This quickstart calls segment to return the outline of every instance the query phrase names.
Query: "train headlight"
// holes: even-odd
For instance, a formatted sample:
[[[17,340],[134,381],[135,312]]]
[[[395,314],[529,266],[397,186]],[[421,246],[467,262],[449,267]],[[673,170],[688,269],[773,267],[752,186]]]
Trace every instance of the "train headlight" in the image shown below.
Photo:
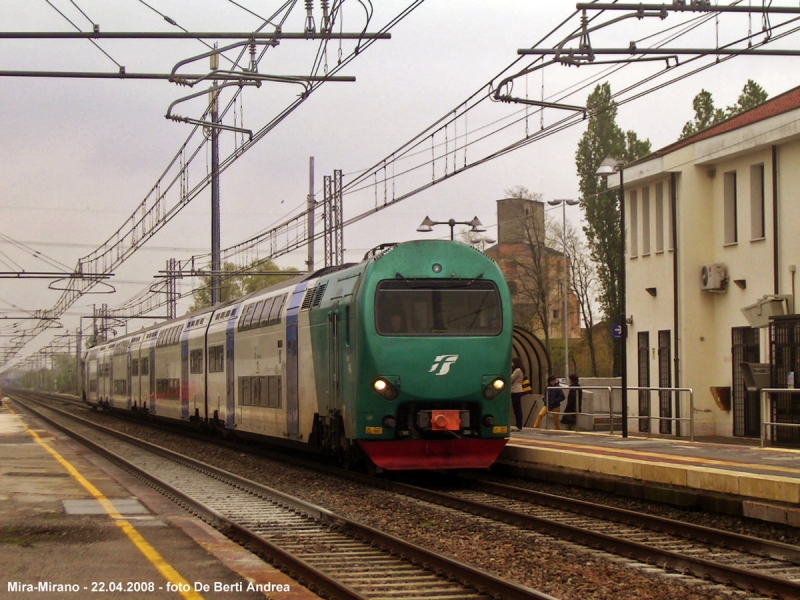
[[[506,381],[501,377],[484,377],[483,385],[484,383],[483,393],[485,399],[490,400],[498,396],[506,387]]]
[[[397,387],[386,379],[384,378],[378,378],[373,382],[373,387],[376,392],[388,400],[393,400],[398,397],[399,392]]]
[[[482,419],[482,424],[487,427],[492,427],[495,423],[495,419],[493,415],[485,415]]]
[[[394,416],[385,416],[382,420],[382,425],[387,428],[393,428],[396,426],[397,422]]]

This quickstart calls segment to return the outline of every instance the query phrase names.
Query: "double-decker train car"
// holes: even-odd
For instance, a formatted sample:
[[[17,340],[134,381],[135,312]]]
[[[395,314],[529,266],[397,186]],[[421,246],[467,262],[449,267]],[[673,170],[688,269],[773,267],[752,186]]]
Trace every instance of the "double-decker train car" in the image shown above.
[[[84,397],[92,406],[140,412],[154,418],[181,422],[242,437],[250,436],[330,454],[350,463],[365,457],[375,465],[386,470],[483,468],[493,464],[509,438],[509,388],[513,327],[509,290],[497,264],[478,250],[457,242],[427,240],[385,245],[370,252],[361,263],[328,268],[199,312],[97,345],[84,354]]]

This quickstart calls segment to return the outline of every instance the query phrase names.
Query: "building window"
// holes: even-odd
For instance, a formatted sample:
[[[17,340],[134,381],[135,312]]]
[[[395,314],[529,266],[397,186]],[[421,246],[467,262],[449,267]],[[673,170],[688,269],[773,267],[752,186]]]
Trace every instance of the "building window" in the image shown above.
[[[630,203],[629,220],[630,230],[630,256],[635,258],[638,254],[638,213],[637,190],[630,190]]]
[[[738,218],[737,213],[737,175],[736,171],[724,173],[724,194],[723,198],[724,204],[724,244],[736,244],[738,240],[737,222]]]
[[[752,165],[750,171],[750,179],[751,195],[750,199],[751,205],[751,240],[763,239],[765,235],[764,196],[764,163],[756,165]]]
[[[649,186],[642,189],[641,207],[642,217],[642,255],[645,256],[650,254],[650,203]]]
[[[663,195],[664,187],[663,183],[657,183],[655,187],[655,249],[656,253],[660,253],[664,251],[664,208]]]

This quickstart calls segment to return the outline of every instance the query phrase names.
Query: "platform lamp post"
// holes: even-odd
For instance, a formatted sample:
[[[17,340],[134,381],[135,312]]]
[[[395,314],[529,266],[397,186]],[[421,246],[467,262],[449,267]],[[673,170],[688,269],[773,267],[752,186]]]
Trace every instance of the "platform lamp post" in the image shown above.
[[[449,225],[450,229],[450,241],[454,240],[454,229],[455,225],[467,225],[471,227],[471,232],[478,233],[486,231],[476,215],[471,221],[460,222],[453,219],[452,218],[447,221],[432,221],[427,215],[417,229],[420,232],[431,232],[433,226],[440,225]]]
[[[569,348],[568,293],[569,289],[568,282],[567,248],[566,225],[566,205],[573,206],[579,204],[579,200],[565,199],[556,199],[548,201],[548,205],[555,206],[562,205],[562,229],[563,257],[564,261],[563,270],[563,287],[564,307],[563,311],[564,347],[564,379],[568,384],[569,372],[569,365],[568,356]]]
[[[601,163],[596,172],[597,176],[607,178],[614,174],[619,174],[619,193],[618,191],[620,218],[620,275],[619,279],[620,319],[619,327],[621,347],[620,355],[622,372],[621,379],[622,437],[628,437],[627,407],[628,409],[627,396],[628,387],[627,380],[627,323],[626,300],[626,282],[625,243],[626,239],[625,230],[625,204],[623,171],[625,162],[609,156]]]

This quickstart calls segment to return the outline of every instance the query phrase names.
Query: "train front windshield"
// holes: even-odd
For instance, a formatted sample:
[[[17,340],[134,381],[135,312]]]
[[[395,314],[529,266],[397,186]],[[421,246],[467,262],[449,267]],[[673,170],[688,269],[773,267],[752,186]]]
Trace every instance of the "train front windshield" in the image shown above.
[[[380,282],[376,291],[375,306],[376,328],[379,334],[390,336],[493,336],[502,332],[502,313],[500,295],[494,282],[481,280],[395,279]]]

